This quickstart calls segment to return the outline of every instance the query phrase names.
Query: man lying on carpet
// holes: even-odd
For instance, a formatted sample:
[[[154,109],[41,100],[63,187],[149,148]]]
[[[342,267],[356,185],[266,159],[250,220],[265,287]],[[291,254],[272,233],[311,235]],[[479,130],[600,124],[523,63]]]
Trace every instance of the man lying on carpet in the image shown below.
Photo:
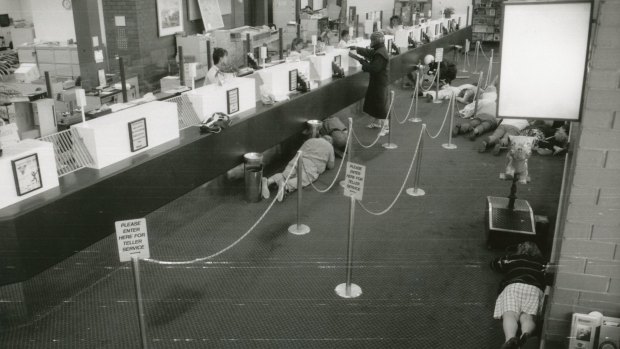
[[[335,164],[335,158],[332,137],[326,135],[320,138],[311,138],[305,141],[299,150],[302,152],[302,187],[307,186],[318,179],[319,175],[323,173],[326,169],[332,169]],[[263,198],[269,198],[270,195],[269,186],[276,185],[278,189],[277,194],[277,200],[281,202],[283,200],[284,194],[294,191],[298,188],[298,182],[296,164],[293,158],[287,165],[285,169],[282,173],[277,173],[268,178],[262,178],[262,194]],[[290,174],[289,181],[285,181]]]
[[[527,119],[502,119],[497,127],[494,131],[493,134],[485,138],[480,145],[479,152],[484,152],[491,147],[493,147],[493,155],[499,155],[502,147],[506,147],[510,144],[509,136],[516,136],[530,124]]]
[[[496,129],[498,124],[497,115],[497,90],[494,84],[497,78],[497,75],[485,90],[479,90],[482,92],[480,98],[477,102],[477,112],[473,113],[476,106],[476,102],[472,97],[472,102],[467,105],[460,112],[461,117],[470,119],[455,125],[452,131],[453,136],[469,133],[469,138],[473,141],[479,136],[485,133]]]

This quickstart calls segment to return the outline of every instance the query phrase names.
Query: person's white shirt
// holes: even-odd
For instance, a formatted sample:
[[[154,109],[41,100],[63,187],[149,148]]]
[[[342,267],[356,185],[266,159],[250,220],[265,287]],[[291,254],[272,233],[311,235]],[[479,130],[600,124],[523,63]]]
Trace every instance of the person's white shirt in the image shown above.
[[[503,119],[502,124],[504,125],[508,125],[513,126],[520,130],[522,130],[526,128],[529,124],[528,120],[524,119]]]
[[[336,48],[343,49],[347,48],[348,46],[347,42],[344,40],[340,40],[336,47]]]
[[[218,77],[219,74],[222,74],[218,66],[217,65],[213,65],[208,71],[206,75],[204,85],[215,84],[213,83],[218,83],[219,80]]]

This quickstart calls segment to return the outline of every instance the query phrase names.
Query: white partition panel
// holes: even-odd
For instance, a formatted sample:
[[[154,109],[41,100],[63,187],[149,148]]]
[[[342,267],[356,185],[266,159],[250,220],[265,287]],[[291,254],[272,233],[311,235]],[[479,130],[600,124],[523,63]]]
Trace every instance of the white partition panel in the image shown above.
[[[504,3],[501,51],[501,64],[499,86],[498,117],[576,120],[580,119],[580,114],[587,56],[592,5],[590,1],[564,1],[560,2],[508,2]]]
[[[92,168],[100,169],[148,150],[169,141],[179,138],[179,127],[177,105],[173,103],[158,101],[153,101],[144,104],[129,108],[91,120],[86,123],[75,124],[71,127],[77,130],[93,159]]]

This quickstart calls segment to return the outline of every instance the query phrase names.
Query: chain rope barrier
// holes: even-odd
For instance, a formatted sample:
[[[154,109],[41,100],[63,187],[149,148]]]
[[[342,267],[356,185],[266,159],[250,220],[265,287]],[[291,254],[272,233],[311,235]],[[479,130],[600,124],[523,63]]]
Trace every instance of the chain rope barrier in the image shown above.
[[[163,261],[150,258],[148,259],[143,259],[143,261],[163,265],[185,265],[197,263],[211,259],[227,251],[236,245],[248,236],[264,218],[271,209],[277,200],[277,194],[267,208],[259,218],[250,228],[250,229],[234,242],[225,248],[215,253],[208,256],[187,261]],[[302,154],[299,152],[293,161],[295,165],[294,165],[286,178],[283,183],[284,187],[294,172],[297,165],[299,158]],[[279,190],[285,190],[285,188],[279,188]],[[300,181],[302,179],[297,179]]]
[[[315,186],[313,182],[310,182],[310,184],[314,190],[320,193],[325,193],[329,191],[334,185],[337,181],[338,179],[344,163],[346,162],[344,158],[344,155],[347,154],[348,150],[351,140],[351,132],[350,131],[347,137],[347,142],[345,146],[345,149],[343,154],[343,158],[336,174],[331,184],[325,189],[321,189]],[[307,176],[308,174],[302,161],[302,168],[306,174]]]
[[[447,120],[448,115],[451,109],[451,105],[455,102],[455,93],[452,93],[452,95],[447,106],[446,115],[445,113],[444,119],[439,130],[435,136],[431,136],[431,135],[426,128],[424,126],[424,130],[428,136],[432,139],[436,139],[441,133],[444,127]]]
[[[418,92],[418,87],[416,83],[416,86],[414,90],[414,94],[412,96],[410,105],[407,113],[402,121],[398,120],[400,119],[394,112],[394,118],[396,119],[397,123],[402,125],[402,124],[406,123],[408,119],[411,112],[413,106],[415,102],[415,96],[416,96]]]
[[[381,211],[376,212],[369,209],[365,207],[365,206],[361,201],[357,201],[357,202],[363,210],[372,215],[379,216],[384,214],[390,211],[398,200],[402,193],[410,175],[418,153],[423,134],[426,130],[426,124],[423,124],[420,133],[419,137],[411,162],[404,180],[396,196],[387,208]]]
[[[431,81],[430,87],[429,85],[428,89],[421,87],[422,91],[423,92],[429,92],[432,88],[434,84],[435,80],[437,76],[438,71],[436,71],[434,75],[433,73],[433,79],[429,81]],[[422,81],[419,82],[420,86],[421,86],[422,82]]]

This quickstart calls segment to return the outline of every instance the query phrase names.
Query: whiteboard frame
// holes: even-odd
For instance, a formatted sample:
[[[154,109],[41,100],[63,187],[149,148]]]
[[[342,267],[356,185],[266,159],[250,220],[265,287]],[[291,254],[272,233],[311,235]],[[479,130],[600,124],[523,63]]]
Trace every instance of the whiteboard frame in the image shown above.
[[[559,120],[580,122],[582,117],[584,105],[584,95],[586,84],[586,79],[588,72],[588,66],[592,42],[593,8],[594,4],[593,0],[549,0],[545,1],[527,0],[522,0],[518,1],[506,1],[502,3],[501,31],[500,44],[500,56],[503,57],[504,36],[505,30],[504,25],[506,13],[506,6],[543,5],[579,4],[589,4],[589,13],[588,29],[585,58],[584,61],[584,73],[582,79],[581,92],[578,115],[569,117],[562,116],[554,117],[526,116],[504,115],[500,115],[500,104],[502,63],[500,57],[500,64],[498,75],[498,87],[497,112],[496,114],[498,118],[529,119]]]

